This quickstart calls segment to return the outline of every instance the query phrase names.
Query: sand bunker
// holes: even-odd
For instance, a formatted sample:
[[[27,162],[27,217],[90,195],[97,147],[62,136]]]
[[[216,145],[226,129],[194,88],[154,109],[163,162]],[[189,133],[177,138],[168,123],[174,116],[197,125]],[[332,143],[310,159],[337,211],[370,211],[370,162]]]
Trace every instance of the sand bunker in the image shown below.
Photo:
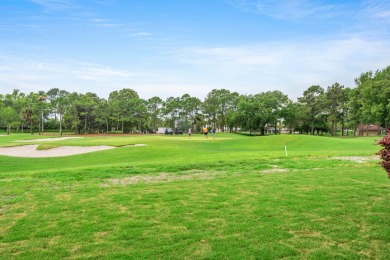
[[[27,157],[31,158],[48,157],[57,157],[73,155],[80,154],[117,148],[113,146],[95,146],[85,147],[69,146],[65,146],[54,148],[47,150],[35,150],[39,145],[24,145],[26,146],[8,147],[0,147],[0,155],[3,155],[17,157]]]
[[[71,139],[80,138],[84,138],[82,137],[61,137],[59,138],[45,138],[41,139],[25,140],[18,140],[13,142],[47,142],[58,141]]]

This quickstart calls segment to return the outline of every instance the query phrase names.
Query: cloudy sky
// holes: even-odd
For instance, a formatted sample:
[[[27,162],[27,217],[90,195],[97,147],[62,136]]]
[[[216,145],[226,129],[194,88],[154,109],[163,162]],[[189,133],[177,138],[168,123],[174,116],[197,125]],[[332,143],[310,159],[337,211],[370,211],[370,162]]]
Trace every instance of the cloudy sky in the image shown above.
[[[280,90],[295,101],[310,85],[319,85],[326,88],[336,82],[349,87],[354,87],[354,79],[363,72],[382,69],[390,65],[390,1],[378,0],[176,0],[0,0],[0,94],[11,93],[14,88],[26,93],[57,88],[83,93],[93,92],[106,99],[111,91],[127,88],[135,89],[143,99],[158,96],[164,99],[171,96],[177,97],[187,93],[202,99],[213,89],[224,88],[244,94],[253,94],[271,90]]]

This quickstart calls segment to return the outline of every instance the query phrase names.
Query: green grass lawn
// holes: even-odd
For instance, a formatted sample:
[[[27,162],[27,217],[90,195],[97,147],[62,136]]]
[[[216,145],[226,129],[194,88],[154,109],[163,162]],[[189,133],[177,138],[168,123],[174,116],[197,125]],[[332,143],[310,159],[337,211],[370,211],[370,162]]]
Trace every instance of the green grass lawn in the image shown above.
[[[32,142],[46,147],[110,145],[118,147],[110,150],[57,158],[20,158],[0,156],[0,259],[16,258],[49,259],[66,258],[223,259],[271,259],[278,258],[315,259],[319,258],[390,259],[390,180],[373,156],[380,148],[372,137],[350,138],[338,138],[298,135],[286,135],[254,137],[217,133],[217,140],[204,140],[201,135],[194,135],[190,141],[187,136],[125,136],[87,137],[46,143]],[[0,146],[26,145],[13,141],[43,138],[47,136],[16,135],[0,136]],[[359,162],[352,160],[357,158],[369,159]],[[126,146],[132,144],[145,144],[146,146]],[[286,145],[289,156],[284,155]]]

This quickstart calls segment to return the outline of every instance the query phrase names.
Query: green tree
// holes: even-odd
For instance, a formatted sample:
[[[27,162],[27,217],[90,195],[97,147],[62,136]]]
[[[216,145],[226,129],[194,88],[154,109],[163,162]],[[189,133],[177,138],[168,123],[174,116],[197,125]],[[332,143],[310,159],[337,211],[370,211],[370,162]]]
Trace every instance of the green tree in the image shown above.
[[[60,90],[57,88],[52,88],[46,93],[49,104],[49,110],[51,115],[54,115],[54,127],[57,127],[58,106],[58,99],[60,95]]]
[[[288,96],[284,94],[280,91],[267,91],[269,92],[262,93],[262,99],[264,104],[264,108],[267,113],[267,124],[271,126],[274,126],[275,130],[275,134],[277,134],[278,130],[278,124],[282,119],[283,115],[283,111],[286,107],[290,101],[288,98]]]
[[[236,124],[237,115],[238,103],[240,99],[240,94],[237,92],[231,92],[229,96],[229,100],[226,111],[225,110],[226,125],[229,129],[230,133],[231,132],[239,126]]]
[[[31,92],[28,96],[24,97],[23,107],[21,110],[21,114],[24,119],[28,124],[30,129],[31,134],[35,133],[34,132],[34,128],[37,127],[40,135],[40,132],[43,128],[43,122],[44,122],[43,118],[45,114],[47,106],[45,93],[43,91],[39,91],[41,92],[35,93]]]
[[[344,86],[336,82],[331,86],[328,87],[325,93],[325,97],[324,110],[326,110],[328,115],[328,120],[330,120],[331,124],[331,134],[332,136],[336,136],[337,132],[337,123],[343,120],[343,106],[346,102],[346,96]]]
[[[104,126],[103,128],[102,126],[102,131],[108,133],[109,131],[109,124],[110,120],[111,110],[107,101],[108,100],[102,99],[104,98],[100,98],[97,100],[96,107],[95,105],[93,112],[92,110],[92,115],[95,119],[98,124]],[[101,128],[99,127],[98,127],[99,129]]]
[[[44,132],[44,128],[45,118],[48,113],[49,105],[49,103],[47,103],[47,96],[45,92],[43,91],[39,91],[36,96],[35,111],[36,109],[39,118],[38,119],[38,130],[39,134],[42,132]]]
[[[208,124],[212,125],[213,129],[217,127],[217,116],[219,104],[218,97],[218,90],[214,89],[212,91],[208,93],[206,98],[205,99],[202,103],[202,111],[206,119]]]
[[[21,93],[18,89],[14,89],[12,93],[13,94],[6,94],[2,99],[1,97],[2,102],[4,105],[4,107],[10,107],[16,112],[17,116],[13,117],[13,122],[10,122],[10,125],[19,129],[20,125],[21,126],[23,127],[23,123],[21,113],[22,115],[22,110],[26,105],[27,100],[24,93]]]
[[[324,112],[324,89],[317,85],[313,85],[303,92],[303,97],[298,98],[298,102],[302,104],[303,106],[304,111],[307,113],[308,119],[310,126],[310,131],[313,136],[314,134],[314,129],[315,123],[319,116],[320,114]]]
[[[389,127],[390,117],[390,107],[389,103],[390,97],[390,65],[386,69],[375,71],[375,74],[371,71],[363,73],[354,81],[357,87],[352,93],[352,100],[350,101],[352,110],[350,116],[354,124],[360,123],[365,124],[377,124],[387,128]]]
[[[235,117],[235,122],[239,125],[241,129],[245,131],[249,131],[251,133],[258,130],[259,122],[261,121],[259,117],[259,110],[258,112],[259,107],[257,106],[256,105],[255,97],[252,95],[247,95],[241,97],[239,102],[238,103],[237,111]]]
[[[18,114],[15,110],[15,109],[10,106],[4,107],[2,109],[0,105],[0,122],[7,127],[7,133],[9,136],[11,127],[18,121]]]
[[[133,116],[134,113],[132,111],[134,105],[138,103],[139,96],[137,92],[131,89],[125,88],[118,91],[114,91],[109,94],[108,102],[112,110],[112,117],[117,123],[116,129],[118,129],[118,124],[121,123],[121,128],[123,133],[125,130],[125,124],[130,125],[132,121],[133,123],[135,119]]]
[[[210,92],[209,92],[203,103],[203,110],[208,117],[210,122],[213,126],[213,128],[220,128],[223,133],[226,129],[228,122],[229,113],[232,113],[237,107],[237,99],[239,94],[235,92],[231,93],[229,90],[223,89],[214,89]]]
[[[181,114],[184,118],[184,127],[187,131],[190,127],[192,132],[193,130],[193,126],[195,123],[196,116],[199,112],[200,110],[201,102],[198,98],[194,97],[192,97],[188,94],[184,94],[180,99],[181,109]]]
[[[88,92],[84,94],[79,94],[76,99],[73,103],[74,108],[73,110],[75,113],[75,117],[78,117],[78,121],[80,122],[80,125],[75,126],[77,131],[79,134],[82,130],[84,133],[90,133],[94,131],[94,123],[95,123],[93,115],[93,111],[96,107],[99,101],[99,97],[94,93]]]
[[[181,109],[180,98],[178,97],[168,97],[164,103],[163,104],[163,113],[166,117],[167,115],[167,125],[172,126],[170,127],[174,128],[176,127],[176,123],[179,119],[179,112]]]
[[[63,120],[64,114],[65,114],[69,111],[71,106],[71,102],[70,93],[64,90],[60,90],[57,97],[55,102],[56,108],[56,113],[58,113],[59,117],[59,131],[61,137],[63,133]]]
[[[163,103],[162,99],[156,96],[153,97],[147,100],[147,105],[148,111],[151,116],[153,128],[153,131],[156,132],[157,130],[157,126],[161,112]]]
[[[285,108],[281,110],[281,117],[283,118],[283,122],[284,126],[288,128],[290,133],[293,133],[299,128],[300,124],[300,105],[299,103],[290,101],[291,102],[288,102]]]

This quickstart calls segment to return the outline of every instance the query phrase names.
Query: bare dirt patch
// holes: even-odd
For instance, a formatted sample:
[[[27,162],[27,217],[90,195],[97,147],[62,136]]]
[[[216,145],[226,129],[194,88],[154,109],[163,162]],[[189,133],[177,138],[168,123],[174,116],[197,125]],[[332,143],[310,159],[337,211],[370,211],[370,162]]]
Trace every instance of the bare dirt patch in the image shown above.
[[[27,157],[31,158],[50,157],[58,157],[74,155],[111,149],[116,148],[113,146],[94,146],[86,147],[70,146],[66,146],[58,147],[47,150],[37,150],[38,145],[24,145],[26,146],[6,147],[0,147],[0,155],[3,155],[17,157]]]
[[[263,170],[259,172],[262,173],[269,173],[267,174],[274,173],[281,173],[290,171],[287,169],[278,168],[273,168],[275,169]]]
[[[358,163],[364,163],[370,161],[377,161],[381,158],[379,156],[375,155],[373,156],[368,157],[358,156],[346,156],[332,157],[329,159],[334,160],[339,160],[350,161]]]
[[[158,175],[143,175],[120,178],[116,178],[110,179],[105,183],[101,185],[104,187],[115,186],[124,186],[137,184],[142,183],[146,184],[149,183],[163,183],[176,181],[189,180],[205,180],[214,179],[219,177],[225,175],[225,172],[221,172],[199,171],[191,171],[189,174],[179,175],[171,173],[161,173]]]
[[[280,173],[287,172],[290,170],[282,168],[278,168],[278,165],[270,165],[268,166],[272,167],[272,169],[262,170],[261,169],[260,173],[270,174],[275,173]]]

